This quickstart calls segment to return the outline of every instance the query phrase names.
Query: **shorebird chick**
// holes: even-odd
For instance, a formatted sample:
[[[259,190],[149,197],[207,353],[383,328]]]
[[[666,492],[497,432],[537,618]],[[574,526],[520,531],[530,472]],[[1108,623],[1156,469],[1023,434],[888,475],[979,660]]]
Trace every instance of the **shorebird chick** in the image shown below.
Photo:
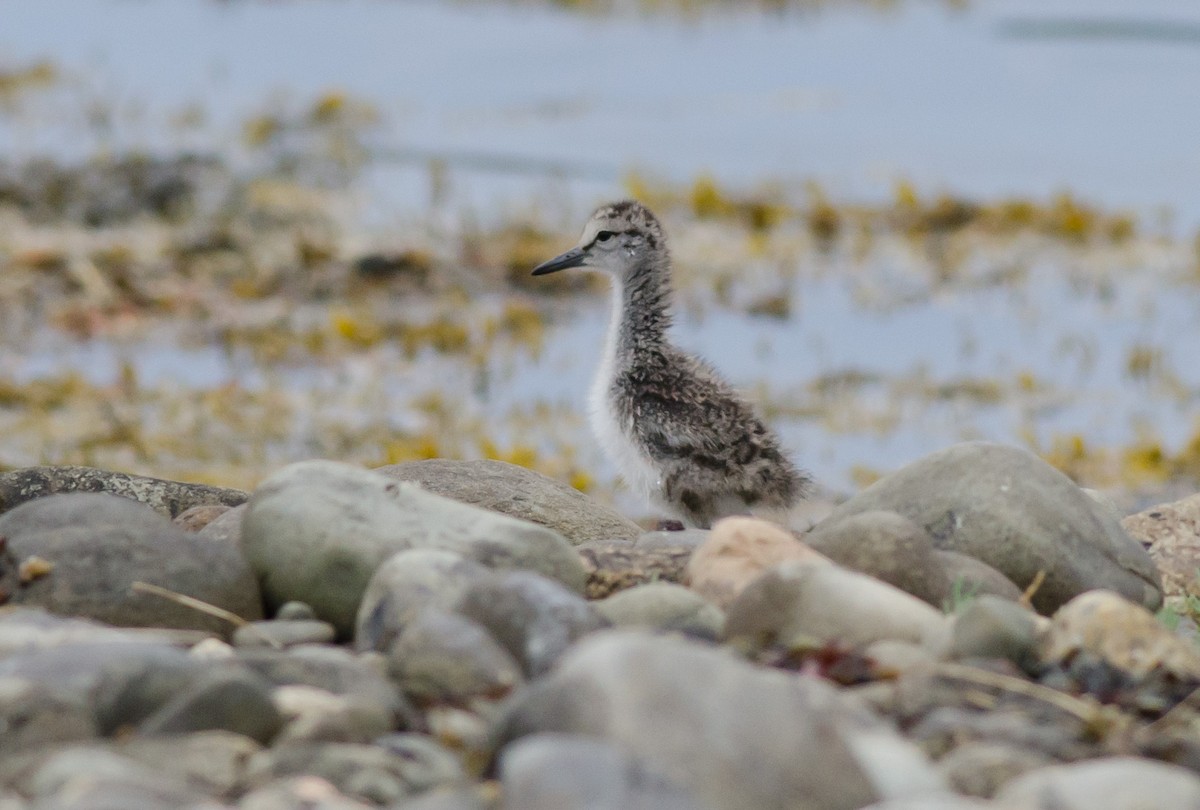
[[[691,524],[705,529],[724,515],[786,512],[802,497],[809,479],[782,454],[779,441],[749,405],[708,363],[670,344],[671,260],[661,226],[651,211],[634,200],[601,206],[590,218],[576,247],[534,268],[535,276],[577,267],[605,271],[613,280],[613,313],[600,366],[591,392],[590,413],[592,429],[630,488]]]

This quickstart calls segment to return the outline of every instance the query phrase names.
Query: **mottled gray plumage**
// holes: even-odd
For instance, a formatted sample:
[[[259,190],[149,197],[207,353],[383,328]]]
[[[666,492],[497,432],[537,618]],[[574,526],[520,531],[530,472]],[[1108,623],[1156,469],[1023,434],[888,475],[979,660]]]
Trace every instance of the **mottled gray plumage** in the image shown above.
[[[674,347],[666,335],[671,322],[670,254],[659,222],[646,207],[632,200],[600,207],[587,223],[578,246],[533,270],[536,276],[576,266],[604,270],[613,277],[613,318],[591,398],[591,423],[604,449],[612,455],[627,484],[695,526],[707,527],[723,516],[764,511],[776,513],[788,510],[802,497],[809,479],[783,455],[778,439],[757,416],[752,408],[709,364]]]

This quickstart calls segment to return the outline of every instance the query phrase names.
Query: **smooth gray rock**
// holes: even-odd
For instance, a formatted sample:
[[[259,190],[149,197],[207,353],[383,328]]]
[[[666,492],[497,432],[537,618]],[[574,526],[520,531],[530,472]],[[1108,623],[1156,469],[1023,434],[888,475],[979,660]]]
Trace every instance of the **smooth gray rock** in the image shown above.
[[[770,568],[746,586],[730,606],[726,616],[725,637],[741,649],[756,650],[770,646],[795,647],[834,640],[851,644],[865,644],[886,639],[912,642],[939,652],[949,638],[949,626],[945,616],[925,602],[873,577],[834,565],[813,565],[803,561],[789,561]]]
[[[964,797],[950,792],[940,795],[931,795],[913,799],[902,799],[873,803],[860,810],[1009,810],[1008,808],[998,808],[994,804],[977,799]],[[1022,810],[1018,808],[1011,808],[1011,810]]]
[[[926,532],[912,521],[892,511],[866,511],[836,522],[819,524],[802,538],[805,544],[845,567],[876,577],[940,609],[950,592],[951,582],[936,555],[932,540]]]
[[[92,710],[84,694],[72,695],[58,692],[36,681],[22,678],[0,676],[0,726],[5,730],[0,736],[0,760],[43,745],[58,744],[92,739],[99,733]]]
[[[321,646],[302,646],[283,651],[260,649],[238,651],[237,660],[276,686],[308,686],[341,696],[353,698],[356,705],[388,719],[388,727],[393,728],[411,715],[411,711],[394,685],[388,679],[382,665],[378,666],[341,648]]]
[[[243,503],[226,511],[205,525],[197,534],[210,540],[232,547],[241,547],[242,522],[248,505]]]
[[[937,767],[952,788],[963,794],[984,798],[991,798],[1008,782],[1032,770],[1054,764],[1054,760],[1039,752],[1003,743],[980,741],[966,743],[955,748],[938,761]]]
[[[18,562],[37,556],[54,565],[48,573],[12,590],[10,604],[42,607],[57,614],[94,619],[121,626],[198,629],[226,635],[233,629],[227,621],[156,595],[132,591],[133,582],[142,581],[207,602],[251,621],[262,617],[261,598],[255,576],[238,550],[185,531],[146,505],[114,495],[77,493],[51,496],[30,501],[0,516],[0,536],[7,537],[9,551]]]
[[[238,628],[234,633],[232,639],[233,646],[246,648],[263,647],[280,649],[303,644],[316,644],[333,642],[337,632],[331,624],[317,620],[277,620],[253,622]]]
[[[447,608],[459,599],[469,583],[487,573],[487,568],[454,552],[440,549],[415,549],[394,554],[379,567],[369,581],[357,614],[355,644],[359,650],[372,649],[384,651],[416,616],[426,609]]]
[[[497,810],[489,800],[484,797],[478,788],[447,788],[432,790],[422,794],[418,797],[401,803],[396,810]],[[7,810],[1,806],[0,810]]]
[[[313,461],[289,465],[264,481],[252,496],[242,525],[242,546],[261,579],[268,604],[277,605],[294,598],[309,602],[319,617],[334,624],[345,639],[353,634],[356,613],[372,574],[390,555],[412,548],[439,548],[455,551],[495,569],[532,569],[565,583],[571,589],[582,592],[587,577],[581,561],[562,536],[547,528],[425,492],[414,484],[400,482],[379,473],[335,462]]]
[[[955,618],[949,654],[953,658],[1004,658],[1020,666],[1029,662],[1034,655],[1038,639],[1036,617],[1032,612],[1013,602],[993,596],[984,596],[974,600]]]
[[[592,735],[622,748],[647,768],[692,792],[701,806],[715,810],[755,810],[787,807],[796,810],[852,810],[877,799],[913,795],[943,788],[940,780],[922,755],[861,703],[820,680],[755,667],[727,651],[677,637],[622,630],[598,633],[577,643],[550,674],[517,693],[496,731],[500,743],[543,731]]]
[[[72,746],[48,753],[15,784],[18,790],[34,797],[47,797],[58,793],[68,784],[88,781],[119,782],[172,789],[185,793],[190,792],[185,782],[168,774],[164,774],[103,746]]]
[[[536,677],[546,672],[569,646],[584,635],[607,626],[607,622],[581,597],[554,581],[527,571],[493,572],[472,582],[454,606],[456,612],[480,625],[519,662],[527,677]]]
[[[169,808],[196,807],[207,798],[181,778],[152,769],[110,750],[89,746],[68,748],[49,753],[23,780],[21,789],[35,799],[31,807],[64,810],[165,810]]]
[[[499,768],[502,787],[502,810],[705,810],[683,788],[648,770],[644,764],[611,743],[584,736],[552,733],[528,736],[513,743],[501,751]]]
[[[251,787],[259,787],[277,778],[302,775],[313,775],[326,780],[348,797],[376,804],[392,804],[406,798],[415,792],[414,780],[419,779],[425,785],[428,774],[424,762],[412,763],[378,746],[343,743],[320,743],[287,745],[265,750],[252,758],[247,779]],[[462,777],[456,774],[449,778],[455,781]]]
[[[1031,810],[1142,810],[1146,808],[1175,808],[1193,810],[1200,807],[1200,776],[1185,768],[1156,761],[1131,757],[1105,757],[1067,765],[1056,765],[1028,772],[1005,785],[996,796],[995,802],[1002,807],[1027,808]]]
[[[389,671],[406,695],[418,704],[441,703],[463,704],[476,697],[494,699],[503,697],[524,680],[519,662],[480,625],[461,615],[428,608],[410,623],[388,652]]]
[[[84,643],[106,643],[143,644],[161,646],[172,642],[177,631],[118,628],[95,621],[58,616],[40,608],[7,608],[0,612],[0,660],[15,655],[52,647]],[[191,631],[179,631],[185,635]]]
[[[724,626],[724,612],[690,589],[673,583],[648,583],[627,589],[592,604],[596,611],[613,625],[620,627],[639,627],[658,630],[679,632],[701,638],[716,639],[720,637]]]
[[[397,733],[378,738],[374,744],[404,761],[403,772],[406,784],[413,793],[420,793],[446,786],[465,785],[468,780],[459,755],[427,734],[411,733]]]
[[[890,474],[836,508],[817,530],[831,532],[839,522],[868,511],[886,510],[900,513],[926,530],[938,548],[960,552],[984,561],[1024,589],[1043,570],[1046,578],[1032,599],[1037,611],[1048,614],[1080,592],[1098,588],[1110,589],[1154,610],[1162,599],[1158,572],[1146,551],[1123,531],[1119,524],[1067,477],[1024,449],[987,443],[965,443],[937,452]]]
[[[956,552],[937,549],[934,553],[951,584],[951,592],[946,603],[941,606],[952,613],[957,607],[954,603],[956,595],[964,600],[985,595],[992,595],[1012,601],[1017,601],[1023,595],[1023,591],[996,569],[978,559]]]
[[[149,649],[144,653],[121,657],[114,655],[106,659],[103,651],[98,651],[98,664],[104,668],[97,673],[94,687],[90,689],[97,722],[102,733],[107,736],[121,734],[132,731],[176,696],[187,691],[206,676],[208,665],[175,649],[156,652]],[[90,662],[76,658],[81,665],[88,666]],[[225,669],[223,662],[218,668]]]
[[[0,662],[0,683],[32,683],[34,691],[20,699],[28,704],[26,709],[15,703],[12,709],[21,711],[21,722],[12,722],[8,733],[0,736],[0,748],[20,738],[32,743],[31,735],[45,734],[62,739],[80,739],[85,729],[91,729],[87,736],[112,734],[121,729],[131,729],[156,710],[173,694],[191,684],[203,672],[204,666],[180,650],[169,647],[143,644],[99,643],[63,645],[11,656]],[[58,712],[62,717],[42,716],[38,709],[44,705],[47,713]],[[22,690],[14,686],[14,695],[19,696]]]
[[[235,506],[244,502],[249,495],[240,490],[166,480],[79,466],[37,466],[13,470],[0,475],[0,514],[25,503],[55,494],[78,493],[106,493],[138,502],[169,518],[174,518],[195,506],[215,504]]]
[[[167,735],[214,730],[232,731],[264,744],[269,742],[281,730],[283,719],[271,698],[269,685],[262,677],[239,669],[221,668],[206,672],[184,690],[175,695],[139,725],[139,733],[147,735]]]
[[[906,682],[906,675],[901,677],[900,687],[906,704],[932,698],[936,704],[949,699],[960,705],[943,705],[924,712],[922,717],[907,730],[907,736],[933,757],[943,756],[959,745],[974,741],[1000,743],[1042,754],[1057,760],[1072,760],[1095,755],[1095,743],[1088,740],[1085,725],[1076,719],[1059,717],[1055,722],[1044,722],[1044,707],[1023,705],[1016,699],[1009,700],[1016,706],[1003,706],[982,713],[971,699],[969,686],[953,685],[955,696],[915,694],[923,687]]]
[[[162,737],[136,737],[111,744],[111,750],[157,772],[182,781],[209,795],[227,795],[242,781],[248,759],[262,748],[247,736],[227,731],[199,731],[193,733]]]
[[[929,649],[910,642],[888,639],[884,639],[868,644],[863,651],[866,657],[875,663],[873,668],[876,672],[898,674],[917,668],[933,666],[939,660]]]
[[[293,685],[277,687],[272,694],[273,701],[286,720],[284,728],[271,744],[278,746],[298,743],[335,742],[368,743],[391,731],[396,721],[392,715],[380,712],[378,704],[369,699],[362,699],[352,694],[338,695],[312,686]]]
[[[316,620],[316,615],[311,606],[304,602],[296,600],[292,600],[280,605],[276,613],[275,618],[281,621],[307,621]]]
[[[270,781],[244,795],[236,806],[241,810],[313,810],[372,810],[376,805],[352,798],[337,790],[333,785],[305,776],[291,776]]]
[[[498,460],[464,460],[430,459],[385,466],[376,471],[393,478],[416,483],[429,492],[468,504],[548,527],[563,536],[572,545],[594,540],[633,539],[643,532],[635,523],[570,486],[525,468]]]

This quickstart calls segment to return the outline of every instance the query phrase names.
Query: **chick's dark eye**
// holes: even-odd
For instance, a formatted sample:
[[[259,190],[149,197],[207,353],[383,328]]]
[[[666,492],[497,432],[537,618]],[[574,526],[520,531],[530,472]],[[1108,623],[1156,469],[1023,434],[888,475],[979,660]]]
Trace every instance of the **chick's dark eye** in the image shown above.
[[[612,238],[615,234],[610,231],[601,231],[597,233],[596,238],[595,238],[597,242],[605,242]]]

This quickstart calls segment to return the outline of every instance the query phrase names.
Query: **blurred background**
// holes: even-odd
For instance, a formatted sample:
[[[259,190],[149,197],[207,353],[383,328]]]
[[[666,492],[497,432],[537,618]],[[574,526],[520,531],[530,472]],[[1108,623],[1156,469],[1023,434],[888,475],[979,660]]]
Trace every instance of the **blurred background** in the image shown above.
[[[638,515],[589,435],[583,410],[610,306],[601,280],[570,274],[530,280],[530,267],[570,246],[597,203],[637,195],[666,223],[678,267],[677,342],[708,357],[761,404],[795,455],[835,497],[960,439],[988,439],[1030,447],[1082,483],[1109,491],[1127,509],[1200,485],[1200,8],[1189,0],[988,2],[830,0],[558,2],[327,0],[0,0],[0,467],[73,463],[247,488],[286,462],[317,456],[373,465],[434,456],[499,458],[541,470]]]

